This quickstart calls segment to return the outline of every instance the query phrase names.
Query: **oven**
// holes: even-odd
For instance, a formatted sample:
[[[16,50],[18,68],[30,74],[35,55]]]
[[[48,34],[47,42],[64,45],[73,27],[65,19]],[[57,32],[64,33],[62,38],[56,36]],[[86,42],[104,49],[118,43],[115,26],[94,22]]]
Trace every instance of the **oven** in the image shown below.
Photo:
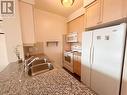
[[[73,56],[74,58],[73,52],[69,51],[71,52],[66,52],[65,50],[64,55],[64,62],[63,66],[67,69],[73,73]]]

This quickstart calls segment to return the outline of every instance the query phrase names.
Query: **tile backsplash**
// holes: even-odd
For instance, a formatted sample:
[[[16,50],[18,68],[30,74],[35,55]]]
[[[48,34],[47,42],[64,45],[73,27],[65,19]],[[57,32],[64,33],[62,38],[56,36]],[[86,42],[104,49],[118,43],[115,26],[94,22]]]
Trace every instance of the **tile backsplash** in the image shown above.
[[[77,51],[81,52],[82,49],[81,44],[82,43],[74,43],[72,44],[71,45],[71,50],[73,51]]]
[[[44,50],[43,46],[43,42],[38,42],[33,45],[35,46],[24,46],[24,50],[25,58],[27,58],[32,55],[37,54],[43,54]]]

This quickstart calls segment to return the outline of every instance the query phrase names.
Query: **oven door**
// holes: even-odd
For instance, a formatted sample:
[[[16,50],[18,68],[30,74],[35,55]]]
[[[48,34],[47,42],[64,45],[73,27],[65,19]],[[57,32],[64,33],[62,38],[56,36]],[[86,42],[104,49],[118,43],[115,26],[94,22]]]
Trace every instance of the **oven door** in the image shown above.
[[[72,67],[73,67],[73,54],[72,53],[68,53],[64,55],[64,63],[69,66]]]
[[[73,53],[65,52],[64,55],[64,67],[73,73]]]

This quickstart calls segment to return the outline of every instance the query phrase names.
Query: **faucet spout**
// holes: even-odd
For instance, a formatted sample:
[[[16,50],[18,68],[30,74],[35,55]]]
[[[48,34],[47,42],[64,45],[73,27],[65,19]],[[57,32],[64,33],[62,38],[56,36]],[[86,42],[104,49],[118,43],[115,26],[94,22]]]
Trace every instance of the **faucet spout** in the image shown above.
[[[34,61],[39,60],[39,58],[38,57],[34,58],[31,62],[29,62],[27,66],[31,65]]]

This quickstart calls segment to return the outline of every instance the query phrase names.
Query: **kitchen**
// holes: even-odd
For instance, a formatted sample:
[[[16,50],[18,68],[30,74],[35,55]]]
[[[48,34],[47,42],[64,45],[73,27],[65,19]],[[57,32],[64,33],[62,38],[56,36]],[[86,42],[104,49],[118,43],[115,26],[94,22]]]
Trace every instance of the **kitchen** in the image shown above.
[[[46,0],[15,0],[15,17],[0,17],[0,37],[1,41],[0,48],[1,48],[0,52],[2,52],[0,56],[0,63],[5,63],[0,65],[0,79],[2,80],[0,83],[1,86],[6,87],[8,82],[12,82],[7,86],[10,87],[14,87],[19,84],[16,78],[17,77],[19,81],[20,79],[21,85],[16,92],[12,92],[17,88],[5,89],[1,88],[0,95],[12,93],[24,95],[30,94],[39,95],[48,94],[52,95],[51,93],[53,90],[48,91],[48,81],[46,86],[42,81],[45,81],[39,78],[45,77],[49,79],[52,85],[56,85],[60,88],[55,87],[58,91],[52,94],[65,95],[74,94],[79,93],[76,95],[83,95],[85,94],[94,95],[91,89],[95,91],[98,95],[126,95],[127,80],[126,59],[126,46],[125,42],[126,38],[126,28],[127,10],[126,6],[127,4],[127,0],[118,0],[114,2],[113,0],[70,0],[72,3],[70,7],[64,5],[64,0],[52,0],[54,1]],[[46,68],[51,70],[52,66],[49,66],[49,63],[53,64],[54,69],[49,71],[50,72],[41,73],[35,76],[33,75],[30,79],[26,81],[17,75],[21,72],[14,71],[16,66],[18,66],[13,64],[18,60],[19,64],[24,60],[32,56],[44,57],[45,66],[40,63],[36,66],[31,67],[31,72],[37,71],[33,67],[37,67],[40,69]],[[12,63],[11,67],[14,68],[8,76],[1,71],[6,72],[6,66],[11,65],[8,63]],[[37,87],[31,84],[35,79],[39,80],[40,84],[36,81],[38,88],[31,92],[32,87]],[[96,66],[101,66],[97,71],[101,72],[101,74],[94,72],[93,68],[97,69],[96,68]],[[58,86],[62,86],[62,82],[64,86],[69,85],[70,92],[68,92],[67,87],[60,87]],[[106,52],[101,51],[105,47],[104,46],[110,49]],[[78,81],[72,78],[72,76],[78,76]],[[38,89],[42,86],[41,84],[45,85],[45,89]],[[91,88],[83,87],[82,91],[80,87],[85,85],[84,84]],[[19,90],[25,83],[25,89]],[[103,31],[110,31],[112,30],[114,34],[112,32],[106,33]],[[99,43],[105,43],[102,48]],[[110,64],[111,62],[111,65],[105,65],[104,61]],[[109,75],[114,78],[111,79],[107,76],[105,74]],[[99,83],[108,83],[104,86]],[[108,70],[110,72],[104,72],[104,70]],[[97,65],[93,62],[98,62],[98,65]],[[102,61],[103,66],[99,64]],[[64,68],[65,72],[60,70]],[[4,81],[6,80],[5,84],[1,82]],[[121,33],[117,33],[117,31],[121,31]],[[113,57],[109,51],[113,53]],[[38,57],[34,59],[38,61]],[[55,68],[59,68],[58,72]],[[101,35],[100,31],[104,32]],[[119,65],[112,65],[115,63]],[[113,66],[117,69],[111,68]],[[55,78],[59,80],[54,81]],[[62,79],[64,81],[57,81]],[[107,45],[107,41],[110,41]],[[109,56],[104,58],[103,56]],[[11,78],[15,79],[12,81]],[[68,83],[66,80],[69,79]],[[116,35],[115,37],[111,35]],[[110,44],[112,46],[107,46]],[[117,81],[115,81],[117,76]],[[77,88],[76,88],[75,88],[77,83]],[[31,85],[31,90],[29,87]],[[89,90],[84,90],[87,88]],[[102,72],[104,73],[102,76]],[[115,75],[111,75],[115,73]],[[78,89],[77,91],[74,89]],[[97,55],[94,57],[92,56]],[[59,90],[62,89],[63,91]],[[102,67],[105,66],[105,68]],[[66,79],[63,78],[66,77]],[[35,91],[38,90],[38,92]],[[120,64],[119,63],[124,63]]]

